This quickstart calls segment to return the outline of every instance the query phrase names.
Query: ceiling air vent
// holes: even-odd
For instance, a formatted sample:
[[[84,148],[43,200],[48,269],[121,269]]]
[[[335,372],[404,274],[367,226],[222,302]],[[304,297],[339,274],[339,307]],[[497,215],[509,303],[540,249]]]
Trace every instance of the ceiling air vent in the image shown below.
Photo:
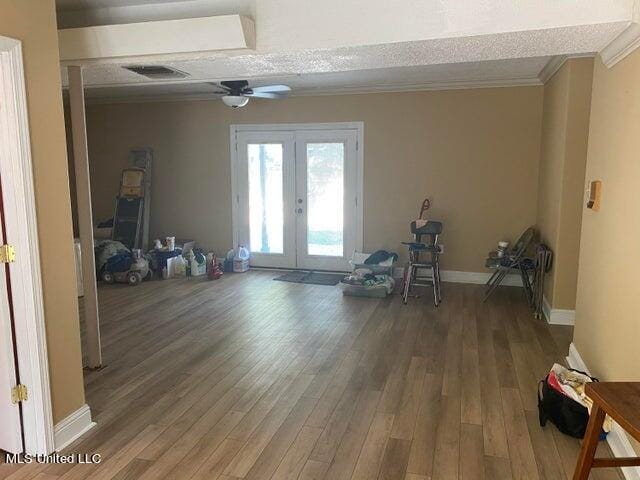
[[[188,76],[187,73],[167,67],[158,65],[135,65],[123,67],[124,68],[135,73],[151,79],[167,79],[184,78]]]

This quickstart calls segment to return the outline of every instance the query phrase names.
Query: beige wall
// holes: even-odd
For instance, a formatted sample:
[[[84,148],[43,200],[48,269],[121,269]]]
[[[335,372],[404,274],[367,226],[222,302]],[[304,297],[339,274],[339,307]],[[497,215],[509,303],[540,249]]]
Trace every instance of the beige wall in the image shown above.
[[[552,308],[573,310],[575,306],[584,178],[586,165],[593,62],[591,58],[568,60],[544,87],[543,115],[537,217],[537,225],[543,241],[554,251],[554,263],[545,283],[545,295]]]
[[[121,170],[126,165],[128,150],[134,146],[151,146],[154,150],[153,196],[151,218],[151,237],[169,234],[194,238],[203,246],[222,252],[232,246],[229,150],[229,128],[230,124],[301,122],[364,121],[364,222],[365,250],[383,248],[401,252],[400,242],[410,239],[409,224],[417,216],[422,199],[428,195],[433,199],[431,217],[444,221],[444,269],[483,272],[485,255],[502,238],[515,239],[525,227],[535,222],[542,99],[542,87],[507,88],[313,97],[295,97],[281,101],[253,101],[243,109],[233,110],[216,101],[138,103],[92,106],[88,108],[88,130],[95,220],[111,218]]]
[[[640,87],[640,48],[609,70],[597,59],[594,74],[586,181],[602,180],[602,204],[599,213],[583,208],[582,233],[574,341],[579,352],[594,374],[604,380],[635,381],[640,380],[640,362],[637,351],[640,334],[640,280],[638,267],[640,263],[640,216],[637,209],[640,204]]]
[[[0,35],[22,40],[23,47],[30,129],[43,282],[45,315],[52,393],[54,421],[59,421],[84,404],[77,298],[73,250],[65,136],[61,92],[54,0],[0,0]]]
[[[608,70],[600,60],[596,60],[594,72],[586,181],[602,180],[602,203],[599,213],[583,208],[582,225],[574,344],[593,374],[606,381],[640,381],[640,363],[636,351],[640,334],[640,284],[638,270],[640,263],[640,216],[637,211],[640,200],[640,159],[640,48]],[[640,454],[640,444],[630,439],[636,450]]]

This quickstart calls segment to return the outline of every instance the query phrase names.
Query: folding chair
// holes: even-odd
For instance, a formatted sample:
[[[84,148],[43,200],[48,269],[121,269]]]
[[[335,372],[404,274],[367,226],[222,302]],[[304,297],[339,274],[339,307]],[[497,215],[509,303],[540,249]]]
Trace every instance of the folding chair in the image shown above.
[[[403,291],[403,301],[406,305],[411,290],[413,286],[432,286],[434,295],[434,303],[437,308],[441,300],[440,272],[439,267],[439,257],[441,250],[438,241],[440,235],[443,227],[441,222],[433,221],[428,221],[425,225],[419,228],[417,226],[415,221],[411,223],[411,231],[414,235],[414,242],[401,242],[409,247],[409,259],[405,273]],[[430,274],[422,275],[417,274],[421,270],[428,270]],[[428,259],[426,258],[421,258],[421,254],[429,255]],[[427,242],[422,241],[423,236],[426,237]]]
[[[531,302],[532,294],[531,286],[529,281],[527,260],[524,255],[536,236],[536,232],[533,227],[529,227],[520,237],[514,246],[512,250],[508,251],[504,257],[497,259],[487,259],[487,267],[496,269],[490,278],[486,283],[487,287],[483,301],[486,301],[511,271],[517,269],[522,279],[524,288],[529,302]]]

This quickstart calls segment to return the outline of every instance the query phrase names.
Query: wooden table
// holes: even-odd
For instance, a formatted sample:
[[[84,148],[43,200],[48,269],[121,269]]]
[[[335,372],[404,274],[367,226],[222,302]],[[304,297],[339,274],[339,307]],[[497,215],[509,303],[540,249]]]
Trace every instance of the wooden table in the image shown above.
[[[586,384],[586,393],[594,402],[578,461],[573,478],[575,480],[586,480],[592,468],[640,466],[640,457],[616,458],[594,458],[605,415],[607,414],[635,439],[640,441],[640,382],[595,382]]]

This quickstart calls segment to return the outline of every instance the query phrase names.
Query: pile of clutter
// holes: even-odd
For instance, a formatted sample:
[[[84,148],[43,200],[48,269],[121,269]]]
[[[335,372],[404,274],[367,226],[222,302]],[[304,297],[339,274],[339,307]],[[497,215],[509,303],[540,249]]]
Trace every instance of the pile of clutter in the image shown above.
[[[350,262],[352,266],[352,273],[342,280],[343,288],[343,293],[347,295],[381,297],[387,296],[393,292],[395,285],[395,281],[393,277],[393,270],[395,262],[398,258],[397,254],[383,250],[379,250],[371,254],[355,252]]]
[[[105,240],[97,242],[95,248],[96,265],[98,277],[107,283],[121,282],[135,285],[152,278],[154,274],[163,279],[178,277],[198,277],[206,275],[209,280],[216,280],[221,278],[224,272],[246,272],[249,268],[249,251],[241,245],[237,250],[231,249],[222,261],[212,252],[206,252],[202,249],[196,247],[194,241],[186,241],[177,245],[175,237],[166,237],[164,243],[159,239],[154,240],[154,248],[144,255],[140,249],[131,250],[119,241]]]
[[[206,275],[211,280],[219,279],[225,272],[243,273],[249,270],[249,263],[250,253],[246,247],[240,246],[236,249],[229,250],[222,261],[212,252],[205,253],[201,248],[196,248],[194,242],[185,242],[180,249],[176,246],[174,237],[167,237],[164,246],[159,239],[155,241],[155,247],[150,253],[153,259],[154,271],[161,271],[163,279],[175,277],[194,277]]]
[[[373,271],[367,268],[360,268],[353,271],[349,276],[345,277],[342,283],[350,285],[358,285],[366,287],[383,286],[386,288],[388,294],[392,293],[395,284],[394,279],[390,276],[385,274],[379,275],[374,274]]]

